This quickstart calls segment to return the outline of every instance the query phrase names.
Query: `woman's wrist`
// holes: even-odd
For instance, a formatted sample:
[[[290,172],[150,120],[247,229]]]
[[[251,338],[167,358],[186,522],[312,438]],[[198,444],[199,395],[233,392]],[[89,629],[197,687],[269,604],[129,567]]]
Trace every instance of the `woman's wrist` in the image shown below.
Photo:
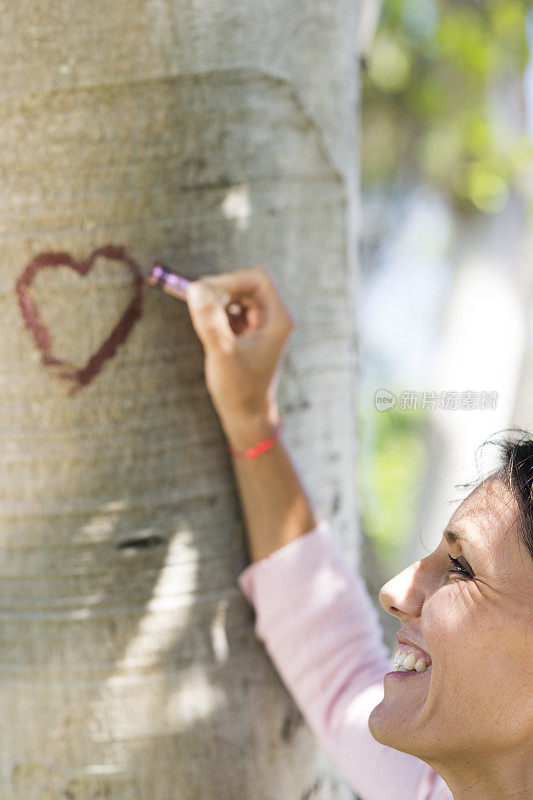
[[[318,519],[282,440],[277,435],[271,447],[256,458],[234,457],[233,465],[246,526],[251,562],[263,559],[297,537],[316,527]],[[276,406],[270,406],[263,411],[250,415],[238,415],[225,420],[226,430],[230,447],[244,451],[272,437],[280,418]]]
[[[263,408],[248,412],[220,412],[219,417],[230,447],[238,451],[244,451],[273,436],[276,431],[281,420],[276,403],[266,403]]]

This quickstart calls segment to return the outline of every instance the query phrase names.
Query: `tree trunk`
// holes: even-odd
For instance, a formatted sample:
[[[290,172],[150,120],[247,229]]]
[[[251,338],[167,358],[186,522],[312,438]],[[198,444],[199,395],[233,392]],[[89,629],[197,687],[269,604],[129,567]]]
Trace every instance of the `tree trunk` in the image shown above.
[[[203,380],[203,352],[184,304],[141,283],[156,258],[192,277],[264,263],[270,267],[297,321],[278,392],[287,443],[317,509],[331,521],[356,565],[353,290],[355,286],[357,61],[355,0],[240,2],[172,0],[75,0],[41,4],[23,1],[2,3],[0,138],[1,191],[1,483],[0,774],[2,800],[172,800],[284,800],[349,797],[349,790],[301,718],[253,631],[253,615],[235,581],[247,561],[244,528],[229,455]]]

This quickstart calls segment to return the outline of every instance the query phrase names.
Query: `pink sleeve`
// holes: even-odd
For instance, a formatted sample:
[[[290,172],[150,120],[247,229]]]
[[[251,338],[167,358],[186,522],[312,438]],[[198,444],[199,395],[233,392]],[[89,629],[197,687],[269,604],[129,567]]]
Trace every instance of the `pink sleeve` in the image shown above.
[[[383,698],[382,676],[391,669],[391,661],[382,639],[379,618],[361,576],[351,568],[325,520],[320,520],[316,528],[245,568],[237,578],[240,589],[256,610],[255,633],[264,645],[281,678],[310,727],[348,782],[363,800],[453,800],[450,790],[437,773],[421,760],[376,742],[368,730],[368,718],[371,711]]]

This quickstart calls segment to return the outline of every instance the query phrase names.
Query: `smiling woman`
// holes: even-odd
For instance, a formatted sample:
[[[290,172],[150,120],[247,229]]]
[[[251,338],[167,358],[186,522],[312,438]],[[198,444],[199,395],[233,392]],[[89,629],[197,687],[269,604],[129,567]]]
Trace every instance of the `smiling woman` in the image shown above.
[[[452,516],[436,550],[405,569],[382,588],[379,599],[386,610],[399,619],[398,646],[392,665],[382,640],[378,617],[361,575],[351,568],[326,520],[315,513],[280,436],[276,391],[281,360],[294,324],[272,278],[263,266],[198,280],[188,299],[192,321],[205,349],[206,384],[229,441],[253,561],[238,577],[238,584],[256,612],[255,631],[311,729],[362,800],[468,800],[530,800],[533,796],[533,614],[533,500],[533,439],[523,431],[504,440],[502,465],[473,489]],[[214,289],[223,288],[236,300],[246,295],[255,311],[240,334],[235,336]],[[262,440],[270,442],[270,448],[254,459],[237,456]]]
[[[531,622],[533,595],[532,525],[533,441],[523,436],[501,442],[504,458],[501,468],[475,488],[453,515],[439,547],[422,561],[416,562],[386,584],[380,592],[380,601],[387,611],[400,619],[403,631],[431,654],[433,668],[430,678],[424,675],[401,686],[385,677],[385,699],[373,710],[369,720],[370,733],[380,742],[422,758],[443,776],[457,798],[463,797],[461,786],[479,787],[480,797],[498,796],[502,797],[529,796],[515,793],[532,787],[533,757],[531,745],[533,729],[533,630]]]

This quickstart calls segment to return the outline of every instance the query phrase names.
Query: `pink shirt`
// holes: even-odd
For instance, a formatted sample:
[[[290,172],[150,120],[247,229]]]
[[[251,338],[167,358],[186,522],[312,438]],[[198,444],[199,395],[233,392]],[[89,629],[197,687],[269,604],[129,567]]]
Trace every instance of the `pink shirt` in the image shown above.
[[[383,642],[379,618],[361,576],[350,567],[327,522],[321,519],[315,528],[280,548],[267,557],[251,564],[238,575],[237,582],[242,592],[255,609],[255,633],[264,645],[281,678],[310,727],[351,786],[363,800],[453,800],[450,790],[441,777],[420,759],[378,743],[369,733],[368,720],[371,711],[383,698],[383,675],[391,669],[391,659]]]

